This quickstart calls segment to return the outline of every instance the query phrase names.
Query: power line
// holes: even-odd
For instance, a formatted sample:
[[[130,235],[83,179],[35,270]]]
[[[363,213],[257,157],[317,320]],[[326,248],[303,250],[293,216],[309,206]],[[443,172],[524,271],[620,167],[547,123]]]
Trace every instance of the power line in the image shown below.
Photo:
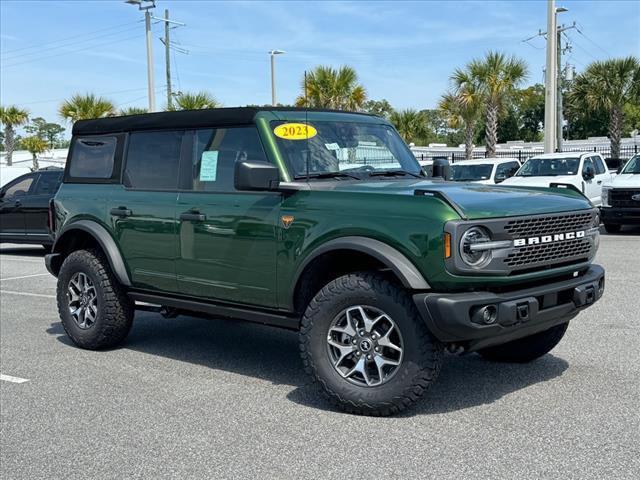
[[[76,45],[77,41],[68,43],[64,43],[60,45],[51,46],[44,48],[31,52],[16,54],[9,57],[5,57],[1,60],[5,61],[9,61],[27,56],[38,55],[46,51],[62,49],[72,46]],[[138,26],[129,28],[96,36],[90,39],[85,40],[84,42],[87,42],[106,37],[114,35],[118,35],[129,31],[136,30]]]
[[[122,24],[117,25],[96,30],[82,34],[75,35],[70,37],[66,37],[62,39],[51,41],[49,41],[43,44],[33,45],[22,47],[15,49],[7,51],[2,52],[3,55],[34,48],[38,49],[44,46],[54,43],[64,42],[68,40],[78,38],[89,35],[92,35],[99,32],[115,29],[124,26],[130,25],[134,23],[138,23],[139,21],[129,22]]]
[[[578,26],[581,28],[576,28],[576,29],[580,35],[581,35],[590,42],[598,48],[607,55],[611,57],[612,56],[610,53],[589,37],[582,31],[584,26],[580,25]]]
[[[116,94],[133,92],[145,90],[148,88],[144,87],[143,88],[139,88],[122,90],[106,92],[98,93],[95,95],[99,96]],[[29,102],[21,102],[20,105],[27,105],[45,103],[51,103],[66,100],[66,98],[55,98],[57,99],[41,100]]]
[[[79,52],[93,49],[97,47],[103,46],[110,45],[123,42],[129,40],[140,37],[140,34],[132,36],[123,38],[119,40],[112,41],[81,48],[60,53],[41,57],[34,58],[21,62],[11,64],[2,66],[5,68],[31,63],[47,59]]]

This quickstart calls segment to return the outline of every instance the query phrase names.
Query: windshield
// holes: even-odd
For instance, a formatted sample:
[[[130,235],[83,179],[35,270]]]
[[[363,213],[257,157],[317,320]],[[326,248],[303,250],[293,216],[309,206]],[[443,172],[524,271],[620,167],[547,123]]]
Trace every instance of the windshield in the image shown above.
[[[526,161],[516,174],[516,176],[528,177],[531,176],[548,176],[571,175],[577,174],[579,169],[580,159],[573,157],[571,158],[554,158],[550,159],[532,158]]]
[[[490,179],[493,168],[493,164],[481,164],[469,165],[453,164],[451,167],[451,171],[449,180],[458,181],[473,181]]]
[[[640,155],[636,155],[630,159],[624,167],[621,172],[623,174],[640,174]]]
[[[308,172],[310,177],[326,175],[332,175],[358,178],[373,174],[388,172],[407,172],[413,175],[421,175],[421,168],[414,156],[396,132],[391,126],[383,124],[325,121],[310,121],[310,138],[283,138],[274,132],[277,145],[294,178],[305,178]],[[275,121],[270,123],[273,130],[286,122]]]

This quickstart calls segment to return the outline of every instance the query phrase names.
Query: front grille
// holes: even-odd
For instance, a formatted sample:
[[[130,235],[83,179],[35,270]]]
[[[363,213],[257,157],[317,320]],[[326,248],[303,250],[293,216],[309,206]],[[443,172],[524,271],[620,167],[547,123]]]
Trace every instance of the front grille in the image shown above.
[[[536,264],[554,264],[559,261],[564,262],[570,259],[579,258],[587,258],[591,249],[591,241],[586,238],[581,238],[558,242],[551,244],[545,244],[531,245],[518,248],[515,252],[509,254],[504,261],[505,264],[513,269],[519,269]]]
[[[609,191],[610,198],[609,203],[612,207],[625,208],[640,208],[640,201],[631,200],[633,195],[640,195],[640,190],[637,189],[633,190],[613,189]]]
[[[568,232],[589,229],[592,224],[592,212],[586,213],[578,213],[563,215],[544,216],[524,218],[510,221],[505,225],[504,230],[514,239],[519,238]]]

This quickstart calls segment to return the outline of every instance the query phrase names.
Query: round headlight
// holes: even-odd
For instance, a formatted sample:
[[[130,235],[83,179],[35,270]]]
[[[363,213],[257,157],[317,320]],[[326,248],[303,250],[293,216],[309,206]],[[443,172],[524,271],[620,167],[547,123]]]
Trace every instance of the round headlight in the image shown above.
[[[489,262],[491,258],[491,250],[483,250],[473,249],[472,246],[492,241],[489,233],[485,228],[479,227],[472,227],[463,234],[460,243],[460,254],[463,261],[472,268],[481,268]]]

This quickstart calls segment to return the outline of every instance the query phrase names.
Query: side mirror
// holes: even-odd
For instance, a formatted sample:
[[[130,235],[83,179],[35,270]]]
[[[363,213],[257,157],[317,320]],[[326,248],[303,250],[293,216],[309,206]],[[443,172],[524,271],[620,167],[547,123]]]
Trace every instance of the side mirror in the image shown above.
[[[497,174],[495,177],[495,184],[503,182],[507,177],[505,173],[500,173],[502,174]]]
[[[623,167],[621,166],[619,166],[616,171],[617,174],[620,174],[622,170]],[[1,194],[0,197],[1,199]]]
[[[446,159],[440,158],[436,158],[433,162],[432,171],[432,175],[435,179],[435,177],[440,177],[444,179],[448,179],[450,175],[450,162]]]
[[[269,162],[259,161],[244,161],[236,163],[235,168],[234,185],[237,190],[244,190],[261,191],[276,190],[279,186],[279,172],[278,168]]]
[[[583,178],[586,180],[592,180],[595,176],[595,172],[593,167],[589,166],[587,166],[583,173]]]

